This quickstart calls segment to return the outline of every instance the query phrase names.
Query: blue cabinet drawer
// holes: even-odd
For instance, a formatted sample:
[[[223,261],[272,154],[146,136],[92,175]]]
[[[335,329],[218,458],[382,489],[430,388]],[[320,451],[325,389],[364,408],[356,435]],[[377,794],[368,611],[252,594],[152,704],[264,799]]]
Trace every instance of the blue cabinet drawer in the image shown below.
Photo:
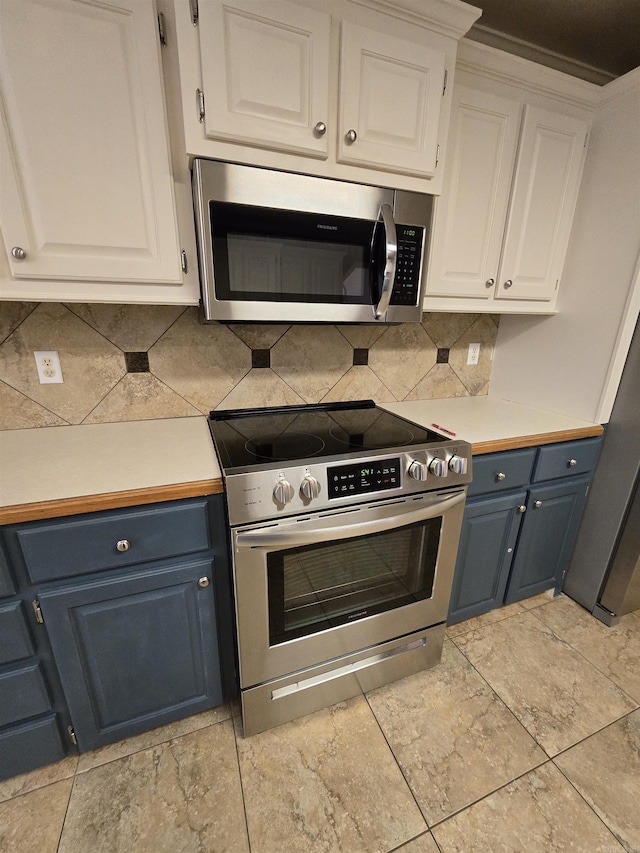
[[[17,529],[17,537],[31,579],[36,582],[67,577],[206,550],[210,547],[207,501],[203,500],[154,505],[140,509],[130,509],[88,514],[63,521],[53,521],[26,525]]]
[[[65,750],[61,737],[55,714],[49,714],[45,717],[12,726],[0,731],[0,779],[6,779],[58,761],[65,757]]]
[[[0,664],[16,661],[32,656],[35,652],[21,601],[13,601],[0,604]]]
[[[15,589],[9,570],[7,560],[2,547],[0,542],[0,598],[15,594]]]
[[[530,482],[530,478],[536,454],[536,448],[525,449],[487,454],[473,458],[473,479],[468,489],[468,496],[497,492],[524,486]]]
[[[544,446],[540,448],[532,482],[537,482],[569,476],[589,473],[595,468],[598,458],[602,441],[600,437],[586,439]]]
[[[37,662],[33,662],[22,666],[6,669],[0,673],[0,695],[3,699],[0,703],[0,726],[4,726],[17,721],[42,714],[51,710],[51,704],[43,677]]]

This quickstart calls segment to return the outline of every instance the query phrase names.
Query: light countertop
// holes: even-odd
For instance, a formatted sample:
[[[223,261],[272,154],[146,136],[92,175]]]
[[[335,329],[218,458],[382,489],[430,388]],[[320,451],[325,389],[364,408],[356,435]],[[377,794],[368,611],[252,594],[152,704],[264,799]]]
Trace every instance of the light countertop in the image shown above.
[[[0,431],[0,523],[29,520],[222,492],[221,474],[205,416],[197,417]]]
[[[201,417],[0,431],[0,524],[33,520],[218,493],[223,491],[222,478],[206,418]],[[601,434],[601,425],[488,397],[465,397],[434,400],[380,404],[387,410],[427,427],[437,424],[471,444],[475,454],[588,437]]]
[[[454,435],[471,443],[474,454],[492,452],[601,435],[603,431],[601,425],[556,413],[537,409],[492,397],[480,396],[380,404],[386,410],[426,427],[440,426],[444,435]]]

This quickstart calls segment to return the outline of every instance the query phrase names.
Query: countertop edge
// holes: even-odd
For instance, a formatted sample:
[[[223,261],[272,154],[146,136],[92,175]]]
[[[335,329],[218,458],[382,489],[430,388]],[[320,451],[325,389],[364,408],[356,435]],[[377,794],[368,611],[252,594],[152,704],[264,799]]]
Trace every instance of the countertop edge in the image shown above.
[[[600,436],[604,431],[602,426],[596,424],[592,426],[561,430],[525,436],[519,436],[472,443],[472,454],[477,455],[541,445]]]
[[[39,502],[19,504],[0,507],[0,524],[3,525],[107,510],[222,493],[224,490],[222,478],[156,486],[100,494],[76,496]]]

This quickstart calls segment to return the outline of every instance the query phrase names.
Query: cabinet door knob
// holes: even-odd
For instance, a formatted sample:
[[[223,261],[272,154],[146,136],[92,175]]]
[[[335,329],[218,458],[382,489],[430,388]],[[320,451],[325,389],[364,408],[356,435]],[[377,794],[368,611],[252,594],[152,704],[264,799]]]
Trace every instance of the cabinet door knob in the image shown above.
[[[540,508],[542,505],[542,501],[538,500],[534,502],[534,507],[536,508]]]
[[[511,279],[504,281],[504,288],[506,289],[510,288],[513,284],[513,282]]]
[[[326,133],[327,127],[325,123],[321,121],[316,123],[314,130],[317,136],[322,136]]]
[[[350,143],[354,143],[355,142],[357,138],[357,134],[355,130],[351,129],[346,133],[345,137],[346,141]]]
[[[27,255],[25,250],[20,247],[16,246],[12,248],[11,253],[13,258],[20,261],[25,259]]]
[[[518,512],[522,514],[522,513],[526,512],[526,505],[523,504],[518,507]]]
[[[116,544],[116,547],[119,552],[125,552],[129,550],[130,546],[130,542],[124,538],[123,540],[119,540]]]
[[[569,468],[570,467],[574,467],[578,464],[576,459],[570,459],[568,463]]]
[[[496,474],[496,480],[498,481],[502,481],[506,479],[506,474],[500,472]]]
[[[200,588],[204,588],[208,587],[210,583],[210,579],[209,578],[205,576],[200,578],[197,583]]]
[[[485,281],[485,286],[488,288],[493,287],[495,284],[495,280],[494,278],[490,278]]]

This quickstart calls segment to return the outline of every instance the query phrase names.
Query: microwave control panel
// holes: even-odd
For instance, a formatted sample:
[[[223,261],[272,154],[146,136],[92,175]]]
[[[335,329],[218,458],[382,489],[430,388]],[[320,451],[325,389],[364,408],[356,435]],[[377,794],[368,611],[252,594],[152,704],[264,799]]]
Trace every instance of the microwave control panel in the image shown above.
[[[390,305],[397,305],[412,306],[417,304],[420,280],[420,273],[424,228],[417,226],[409,226],[396,224],[397,248],[396,272],[394,285],[390,301]]]

